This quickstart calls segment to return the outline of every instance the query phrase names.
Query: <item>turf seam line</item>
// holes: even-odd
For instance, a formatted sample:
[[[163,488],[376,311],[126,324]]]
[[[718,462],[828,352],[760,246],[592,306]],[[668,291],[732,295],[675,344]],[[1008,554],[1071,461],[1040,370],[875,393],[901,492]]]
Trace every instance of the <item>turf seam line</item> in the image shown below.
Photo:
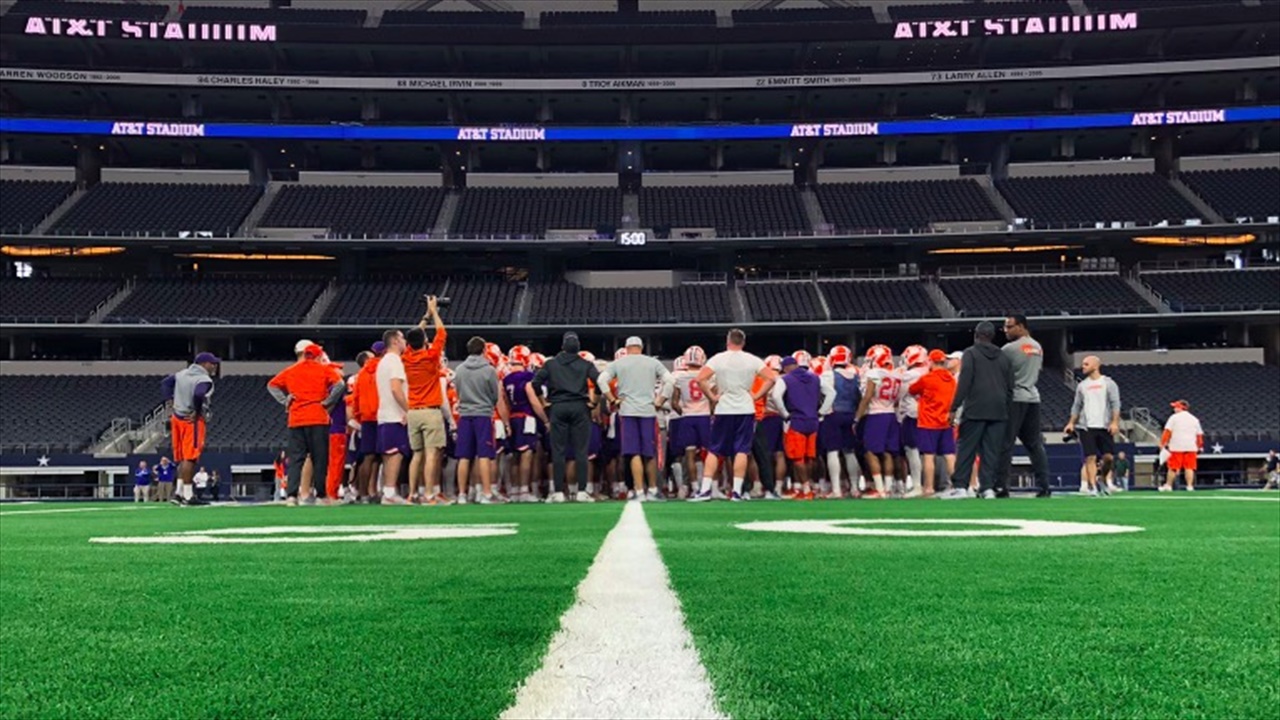
[[[527,718],[659,718],[722,719],[726,717],[717,707],[710,682],[684,621],[684,616],[640,503],[627,503],[617,525],[610,532],[576,592],[575,604],[565,613],[540,667],[518,689],[515,703],[500,716],[504,720],[523,720]]]

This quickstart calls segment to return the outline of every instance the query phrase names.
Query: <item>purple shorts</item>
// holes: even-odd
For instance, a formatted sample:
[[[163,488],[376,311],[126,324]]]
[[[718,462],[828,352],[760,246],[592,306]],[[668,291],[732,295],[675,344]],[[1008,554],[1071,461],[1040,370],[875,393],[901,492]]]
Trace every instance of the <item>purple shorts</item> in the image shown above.
[[[862,435],[865,451],[873,454],[897,453],[899,449],[899,426],[896,417],[891,413],[880,413],[866,416]]]
[[[657,418],[649,417],[621,416],[619,420],[619,429],[620,449],[622,456],[627,457],[638,455],[645,458],[656,458],[657,436]]]
[[[377,441],[377,452],[382,455],[399,454],[406,457],[411,455],[407,426],[404,423],[378,423],[376,435]]]
[[[714,417],[712,422],[711,441],[709,451],[719,456],[732,459],[736,454],[750,454],[754,439],[755,419],[754,414],[743,414],[741,415],[719,415]]]
[[[818,442],[819,451],[823,453],[835,451],[846,452],[852,452],[856,449],[854,433],[854,413],[834,412],[821,420]]]
[[[918,433],[917,424],[919,419],[908,416],[903,418],[900,424],[900,431],[899,436],[900,444],[903,449],[910,448],[919,448]]]
[[[460,460],[487,459],[494,459],[496,455],[493,420],[489,417],[470,416],[460,418],[457,437],[456,458]]]
[[[956,449],[954,431],[950,428],[936,430],[930,429],[916,429],[917,446],[921,454],[934,455],[955,455]]]
[[[779,415],[767,415],[757,422],[757,433],[761,436],[766,452],[772,455],[783,451],[783,439],[784,421]]]
[[[379,454],[378,439],[378,424],[375,420],[374,422],[361,422],[361,429],[355,450],[356,455],[361,458],[365,456]]]
[[[536,427],[533,433],[525,433],[526,418],[511,418],[511,432],[507,439],[507,449],[511,452],[522,452],[534,450],[539,442],[539,434]]]
[[[710,447],[712,436],[710,416],[689,416],[679,419],[678,433],[674,438],[673,446],[676,451],[682,453],[691,448],[701,450]]]

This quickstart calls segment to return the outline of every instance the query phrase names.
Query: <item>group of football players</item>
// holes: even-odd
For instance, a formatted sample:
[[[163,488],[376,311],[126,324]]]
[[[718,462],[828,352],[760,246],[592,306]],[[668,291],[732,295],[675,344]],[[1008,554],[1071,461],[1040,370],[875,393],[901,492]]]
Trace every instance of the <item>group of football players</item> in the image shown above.
[[[770,355],[762,360],[769,370],[756,379],[757,451],[749,462],[748,490],[733,493],[732,460],[711,464],[722,468],[708,494],[699,489],[713,434],[715,377],[698,376],[708,361],[706,352],[695,344],[674,360],[670,379],[652,388],[657,414],[659,486],[639,495],[630,489],[626,460],[620,456],[618,407],[598,388],[587,457],[566,460],[587,463],[588,493],[592,499],[781,499],[918,497],[933,495],[935,473],[944,483],[954,468],[955,446],[950,410],[960,356],[910,345],[898,357],[885,345],[872,346],[860,360],[848,346],[838,345],[822,356],[799,350],[788,356]],[[435,477],[415,478],[407,495],[395,491],[408,477],[387,478],[387,468],[371,474],[361,438],[363,414],[371,414],[368,397],[347,405],[347,451],[340,489],[320,501],[377,502],[388,496],[419,504],[539,502],[552,497],[549,432],[530,402],[546,394],[525,389],[547,358],[521,344],[504,351],[488,342],[483,356],[497,370],[508,418],[493,417],[496,472],[490,491],[457,475],[458,394],[447,362],[440,362],[442,409],[448,435],[442,461],[428,464]],[[820,394],[786,393],[787,374],[813,375]],[[795,431],[804,416],[817,418],[817,433]],[[610,363],[583,350],[579,355],[604,372]],[[368,357],[374,362],[386,345],[377,342]],[[772,465],[763,469],[771,482],[761,483],[761,463]],[[408,464],[396,463],[398,476]],[[615,360],[627,352],[619,348]]]

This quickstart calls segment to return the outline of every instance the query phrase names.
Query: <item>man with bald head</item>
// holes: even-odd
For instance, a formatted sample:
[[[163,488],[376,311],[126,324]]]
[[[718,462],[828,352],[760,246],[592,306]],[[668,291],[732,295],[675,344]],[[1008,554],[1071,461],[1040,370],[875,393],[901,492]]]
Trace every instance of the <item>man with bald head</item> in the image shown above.
[[[993,500],[996,496],[994,486],[1003,448],[1007,421],[1015,384],[1012,362],[994,343],[995,327],[991,322],[983,321],[974,328],[974,344],[963,353],[957,387],[951,406],[951,420],[954,425],[959,410],[963,406],[963,420],[959,425],[955,470],[952,477],[952,490],[940,496],[946,500],[972,497],[968,487],[975,460],[980,457],[979,490],[981,497]]]
[[[1097,356],[1091,355],[1083,359],[1081,368],[1085,377],[1077,386],[1069,420],[1063,432],[1068,435],[1077,434],[1085,457],[1084,476],[1080,492],[1094,496],[1098,494],[1098,458],[1102,460],[1101,476],[1105,478],[1111,471],[1114,453],[1114,436],[1118,433],[1121,407],[1119,389],[1114,381],[1101,373],[1101,361]]]

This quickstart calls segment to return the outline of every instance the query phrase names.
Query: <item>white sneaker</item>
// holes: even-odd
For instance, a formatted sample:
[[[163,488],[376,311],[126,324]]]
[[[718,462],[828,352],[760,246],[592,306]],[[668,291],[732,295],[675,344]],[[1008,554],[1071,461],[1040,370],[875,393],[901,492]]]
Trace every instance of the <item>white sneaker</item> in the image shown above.
[[[548,497],[546,502],[549,503],[555,504],[566,503],[566,497],[563,492],[555,492]]]
[[[1113,484],[1107,484],[1107,490],[1109,494],[1114,493],[1118,493],[1123,491],[1123,488],[1117,485]]]
[[[955,488],[936,495],[937,499],[947,500],[968,499],[974,497],[973,493],[966,488]]]
[[[728,496],[723,493],[718,486],[713,486],[711,493],[712,499],[719,500],[728,500]]]
[[[456,500],[456,505],[464,505],[468,504],[469,500],[468,501],[468,496],[464,494],[460,494]]]
[[[922,496],[923,492],[919,486],[913,486],[910,490],[905,493],[903,497],[906,498],[917,498]]]
[[[1090,497],[1096,497],[1094,498],[1101,496],[1097,488],[1092,488],[1086,493]]]
[[[1193,486],[1189,486],[1185,489],[1189,492],[1195,491],[1195,487]]]
[[[1079,489],[1076,494],[1083,496],[1088,496],[1091,494],[1090,490],[1087,485],[1081,485]]]
[[[981,499],[996,499],[996,495],[993,489],[989,489],[981,492]]]
[[[626,501],[633,502],[644,502],[644,496],[632,490],[627,493]]]
[[[645,500],[649,502],[665,502],[666,498],[657,488],[650,488],[647,492]]]
[[[576,495],[576,502],[585,503],[594,503],[595,499],[586,491],[578,491]]]
[[[1172,487],[1165,485],[1160,485],[1158,488],[1158,492],[1172,492]]]
[[[486,505],[495,504],[493,499],[489,496],[488,496],[482,494],[478,496],[477,503],[481,505]]]

